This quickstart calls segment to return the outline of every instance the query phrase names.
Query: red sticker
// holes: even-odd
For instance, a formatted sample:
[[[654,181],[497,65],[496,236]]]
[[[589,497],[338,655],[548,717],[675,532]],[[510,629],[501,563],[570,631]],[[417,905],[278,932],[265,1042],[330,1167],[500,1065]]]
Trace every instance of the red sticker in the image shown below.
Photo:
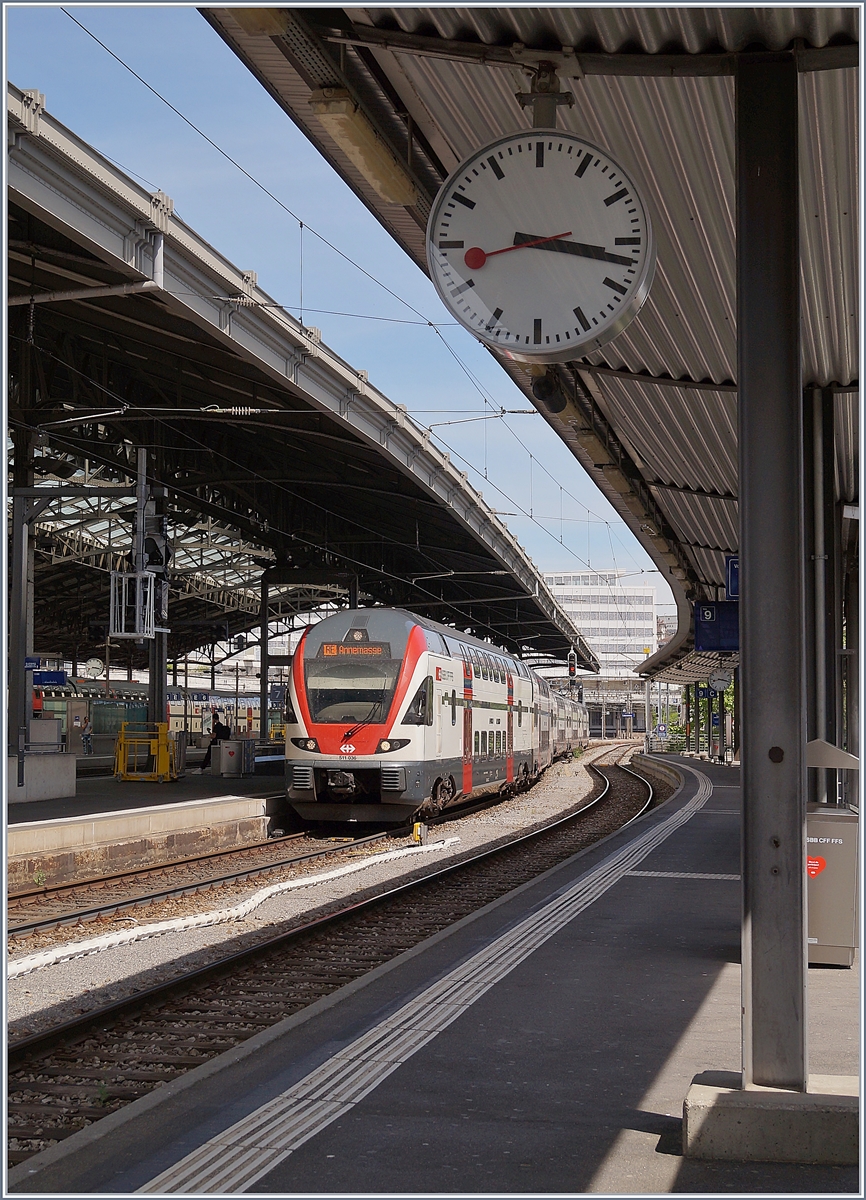
[[[826,866],[826,861],[822,856],[815,857],[807,856],[807,872],[810,878],[814,878],[824,870]]]

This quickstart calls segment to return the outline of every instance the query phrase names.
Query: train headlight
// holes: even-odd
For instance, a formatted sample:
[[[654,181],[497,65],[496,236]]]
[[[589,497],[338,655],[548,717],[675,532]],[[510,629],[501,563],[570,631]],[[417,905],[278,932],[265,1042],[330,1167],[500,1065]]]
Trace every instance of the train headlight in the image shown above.
[[[410,739],[398,739],[391,738],[380,740],[377,746],[376,753],[386,753],[401,749],[410,743]]]
[[[300,749],[312,752],[318,752],[319,748],[317,740],[313,738],[291,738],[291,744]]]

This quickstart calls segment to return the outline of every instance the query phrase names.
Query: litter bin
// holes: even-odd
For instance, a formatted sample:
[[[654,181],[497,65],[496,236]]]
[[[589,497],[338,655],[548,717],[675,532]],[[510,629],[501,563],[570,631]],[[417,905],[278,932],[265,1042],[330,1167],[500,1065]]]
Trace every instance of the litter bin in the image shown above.
[[[228,739],[220,743],[220,775],[225,776],[241,776],[243,760],[242,755],[242,741],[238,739]]]
[[[168,735],[175,742],[175,764],[178,778],[185,775],[186,765],[187,743],[188,734],[186,730],[178,730]]]
[[[807,807],[807,866],[808,960],[809,964],[823,964],[851,967],[858,940],[857,915],[858,875],[858,814],[848,808],[809,803]]]

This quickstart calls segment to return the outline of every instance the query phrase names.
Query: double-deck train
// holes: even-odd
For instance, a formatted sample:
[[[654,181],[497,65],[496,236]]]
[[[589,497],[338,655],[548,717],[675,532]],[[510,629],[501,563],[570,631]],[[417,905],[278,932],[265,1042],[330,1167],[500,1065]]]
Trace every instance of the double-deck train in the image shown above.
[[[400,609],[374,608],[342,611],[307,629],[295,653],[286,701],[286,761],[288,801],[305,820],[401,822],[415,815],[427,818],[468,797],[529,786],[554,759],[588,743],[588,714],[584,705],[551,690],[546,681],[510,653],[445,626]]]

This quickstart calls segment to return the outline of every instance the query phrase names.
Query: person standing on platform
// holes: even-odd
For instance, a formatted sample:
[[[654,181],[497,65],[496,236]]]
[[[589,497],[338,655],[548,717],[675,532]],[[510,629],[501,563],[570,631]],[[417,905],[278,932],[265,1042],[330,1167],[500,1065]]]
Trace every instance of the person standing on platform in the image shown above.
[[[91,721],[88,717],[81,729],[82,750],[84,755],[91,755],[94,753],[92,745],[92,737],[93,729]]]
[[[217,719],[213,728],[211,741],[207,749],[206,754],[201,766],[201,771],[204,771],[210,767],[212,750],[213,746],[221,742],[230,736],[231,732],[230,728],[222,723]]]

